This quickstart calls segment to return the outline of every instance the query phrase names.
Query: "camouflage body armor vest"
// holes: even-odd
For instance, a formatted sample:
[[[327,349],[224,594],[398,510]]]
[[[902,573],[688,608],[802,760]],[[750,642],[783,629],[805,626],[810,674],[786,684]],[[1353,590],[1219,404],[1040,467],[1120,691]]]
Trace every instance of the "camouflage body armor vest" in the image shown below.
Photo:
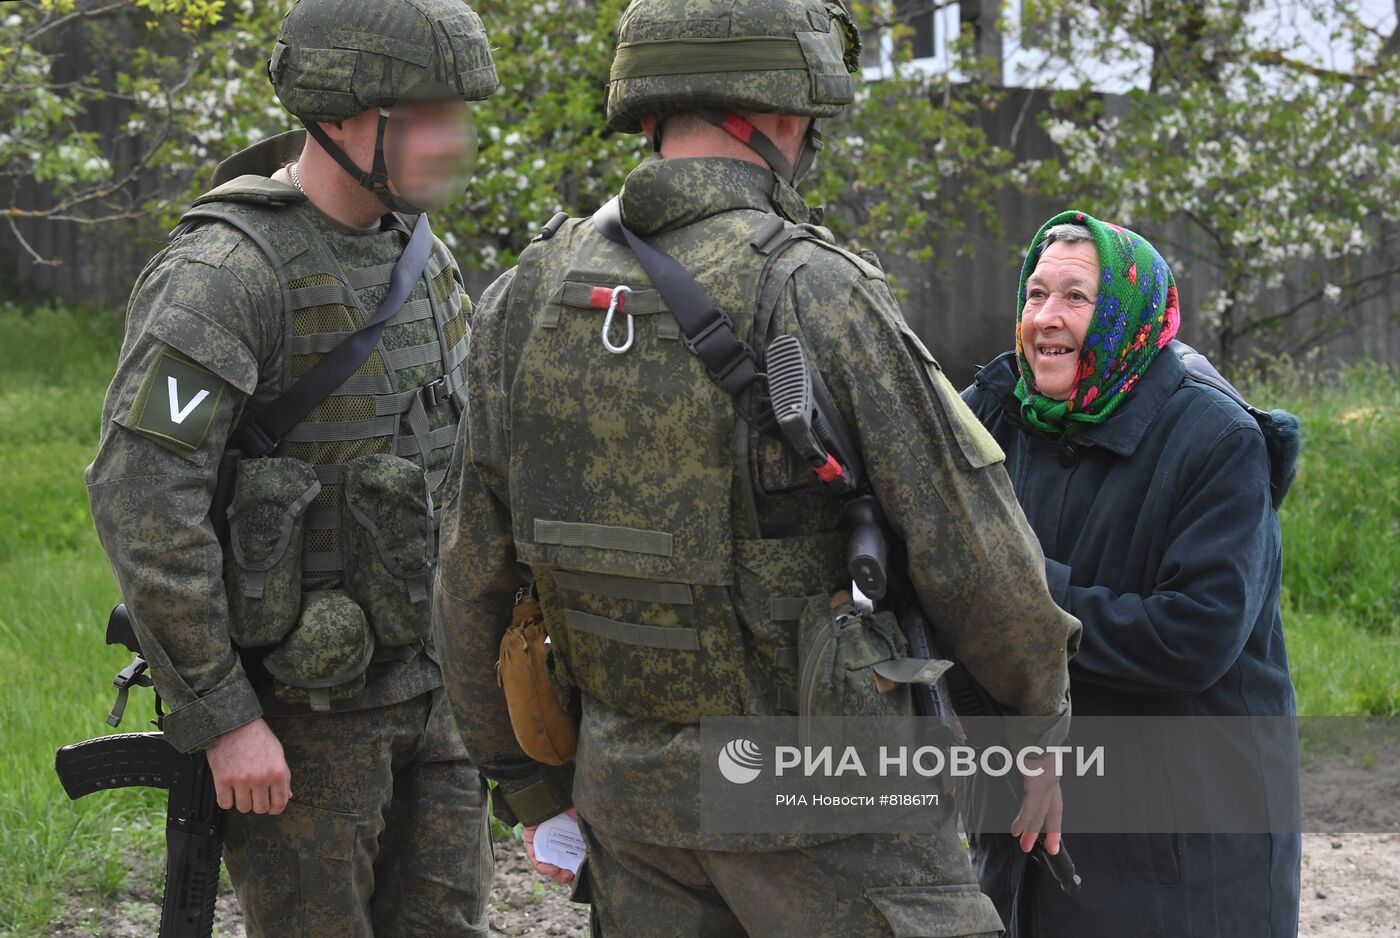
[[[755,504],[764,498],[749,426],[682,340],[678,325],[631,251],[604,238],[589,220],[573,220],[522,253],[510,300],[511,334],[523,330],[508,401],[510,498],[517,554],[533,571],[555,657],[555,678],[614,708],[638,716],[691,724],[708,715],[769,714],[795,710],[797,622],[811,597],[826,599],[849,583],[837,503],[823,493],[808,494],[801,510],[820,520],[816,533],[765,537]],[[757,210],[723,212],[726,250],[714,252],[715,239],[668,232],[648,239],[681,262],[732,320],[739,338],[763,337],[788,278],[815,252],[830,247],[809,229]],[[607,349],[602,328],[616,293],[620,298]],[[790,460],[781,443],[759,438],[773,459]]]
[[[427,635],[438,514],[432,498],[445,477],[465,396],[463,363],[468,349],[467,307],[452,257],[439,240],[407,301],[389,321],[379,343],[357,372],[286,435],[273,457],[242,461],[230,513],[230,543],[224,560],[232,639],[242,649],[269,649],[264,661],[285,700],[308,700],[317,709],[358,692],[375,647],[419,645]],[[283,301],[284,371],[280,393],[369,318],[386,294],[395,256],[359,267],[336,255],[299,192],[260,176],[241,176],[202,196],[181,219],[181,229],[215,220],[234,226],[258,245],[276,271]]]

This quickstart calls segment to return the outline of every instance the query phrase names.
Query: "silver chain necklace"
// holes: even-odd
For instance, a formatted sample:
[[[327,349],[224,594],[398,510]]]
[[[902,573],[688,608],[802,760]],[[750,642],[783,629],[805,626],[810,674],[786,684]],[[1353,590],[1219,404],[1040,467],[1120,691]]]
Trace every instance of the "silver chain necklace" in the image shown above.
[[[289,177],[294,186],[304,195],[306,195],[305,189],[300,181],[298,169],[299,163],[294,162],[288,166]]]

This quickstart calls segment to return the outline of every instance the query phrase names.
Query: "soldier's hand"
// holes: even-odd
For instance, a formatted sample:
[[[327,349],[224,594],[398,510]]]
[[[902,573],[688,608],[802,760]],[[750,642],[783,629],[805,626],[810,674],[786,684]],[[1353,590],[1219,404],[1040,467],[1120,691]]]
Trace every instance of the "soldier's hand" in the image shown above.
[[[273,732],[263,719],[259,718],[220,736],[206,754],[213,778],[219,806],[226,810],[236,808],[239,812],[276,815],[282,813],[291,797],[289,769],[280,743]]]
[[[1041,775],[1023,775],[1023,796],[1020,809],[1011,826],[1011,833],[1018,838],[1022,851],[1028,853],[1033,849],[1040,834],[1045,831],[1045,851],[1051,855],[1059,853],[1063,815],[1063,803],[1059,777],[1055,772],[1055,761],[1049,757],[1039,759],[1026,759],[1026,767],[1032,770],[1041,769]]]
[[[523,827],[523,836],[527,855],[534,868],[538,873],[551,879],[561,885],[568,885],[574,880],[574,874],[566,869],[562,869],[552,864],[537,861],[534,849],[534,840],[537,826]],[[570,807],[564,813],[577,822],[577,814],[575,808]]]

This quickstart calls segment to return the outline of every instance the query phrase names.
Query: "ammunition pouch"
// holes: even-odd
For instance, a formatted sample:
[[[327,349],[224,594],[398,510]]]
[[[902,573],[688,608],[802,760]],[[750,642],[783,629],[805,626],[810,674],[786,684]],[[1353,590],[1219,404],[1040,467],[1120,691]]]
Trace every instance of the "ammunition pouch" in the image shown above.
[[[408,459],[386,454],[371,454],[358,457],[346,464],[343,491],[342,535],[346,589],[362,607],[379,644],[388,647],[407,645],[424,639],[429,631],[431,562],[433,542],[432,518],[426,480],[422,468]]]
[[[346,593],[336,590],[307,592],[296,629],[263,659],[263,665],[274,680],[274,694],[287,703],[309,703],[313,710],[329,710],[331,701],[351,697],[365,689],[365,674],[375,650],[374,636],[359,605]]]
[[[254,648],[280,643],[297,624],[302,605],[302,537],[307,509],[321,489],[314,468],[300,460],[285,458],[263,458],[238,462],[235,487],[227,512],[229,539],[224,559],[230,638],[239,647]]]
[[[824,603],[844,577],[845,532],[833,531],[776,538],[735,539],[735,575],[734,608],[744,629],[749,685],[746,713],[760,715],[797,712],[798,646],[799,619],[812,597]]]
[[[283,456],[239,460],[227,515],[229,540],[225,552],[225,582],[230,614],[230,640],[241,649],[266,651],[257,658],[271,680],[276,697],[286,702],[308,704],[315,710],[329,709],[331,701],[355,696],[365,687],[365,672],[379,645],[389,650],[422,643],[429,630],[428,582],[431,575],[432,522],[426,479],[418,464],[389,454],[369,454],[350,461],[345,468],[341,525],[345,589],[303,592],[304,534],[310,506],[321,490],[316,471],[308,462]]]

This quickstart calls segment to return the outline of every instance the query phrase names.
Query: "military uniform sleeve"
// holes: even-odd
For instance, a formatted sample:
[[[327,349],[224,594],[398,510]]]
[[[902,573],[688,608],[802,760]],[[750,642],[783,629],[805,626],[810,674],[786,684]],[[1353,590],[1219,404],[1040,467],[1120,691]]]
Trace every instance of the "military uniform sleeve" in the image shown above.
[[[961,662],[1002,706],[1021,719],[1013,729],[1018,745],[1060,743],[1068,730],[1069,709],[1067,660],[1079,643],[1080,623],[1056,604],[1047,589],[1043,554],[1012,491],[1000,448],[968,410],[932,356],[905,323],[882,275],[872,268],[835,277],[831,265],[808,265],[795,276],[788,301],[836,402],[859,442],[875,494],[896,534],[907,547],[909,578],[935,627],[941,653]]]
[[[143,279],[132,295],[120,361],[105,400],[99,452],[85,474],[95,526],[132,619],[155,685],[170,711],[162,722],[167,739],[183,752],[205,747],[220,735],[261,716],[261,709],[228,637],[228,612],[222,577],[222,553],[208,516],[221,452],[259,378],[259,355],[270,323],[280,323],[279,307],[270,310],[264,285],[249,288],[246,268],[262,256],[230,228],[190,236]],[[269,267],[270,289],[278,290]]]
[[[513,595],[525,583],[517,566],[510,514],[505,412],[507,373],[505,314],[514,271],[508,271],[485,292],[474,314],[467,374],[469,408],[462,418],[449,474],[442,518],[439,563],[433,594],[434,643],[439,650],[446,688],[462,737],[474,763],[498,785],[492,808],[505,822],[534,822],[571,805],[572,766],[554,767],[534,762],[521,750],[512,728],[504,695],[497,683],[496,668],[500,643],[510,620]]]

